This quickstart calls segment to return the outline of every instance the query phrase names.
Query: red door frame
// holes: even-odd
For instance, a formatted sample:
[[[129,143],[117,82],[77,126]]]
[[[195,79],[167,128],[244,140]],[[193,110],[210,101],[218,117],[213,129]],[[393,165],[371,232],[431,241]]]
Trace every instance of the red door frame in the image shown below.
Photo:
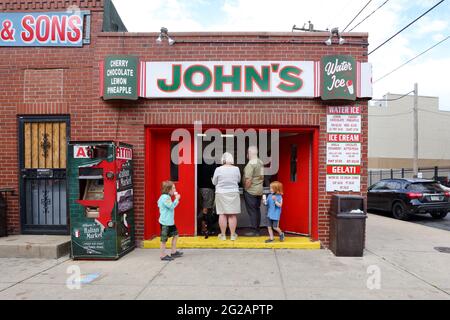
[[[253,129],[257,130],[264,129],[276,129],[281,132],[304,133],[308,133],[312,134],[312,146],[311,187],[312,191],[311,200],[311,237],[313,241],[318,241],[318,220],[319,198],[319,139],[320,131],[318,127],[295,127],[285,126],[281,127],[271,126],[262,126],[238,125],[222,126],[218,127],[211,125],[203,125],[202,130],[214,128],[221,130],[241,128],[244,129]],[[189,130],[193,135],[194,126],[172,126],[153,125],[145,127],[145,151],[144,194],[145,201],[144,204],[144,240],[153,238],[158,231],[154,230],[156,224],[152,219],[150,212],[151,202],[151,197],[147,196],[153,192],[159,192],[159,190],[152,190],[157,183],[152,183],[151,164],[150,150],[152,146],[152,131],[169,131],[182,128]],[[195,217],[195,212],[192,213]]]

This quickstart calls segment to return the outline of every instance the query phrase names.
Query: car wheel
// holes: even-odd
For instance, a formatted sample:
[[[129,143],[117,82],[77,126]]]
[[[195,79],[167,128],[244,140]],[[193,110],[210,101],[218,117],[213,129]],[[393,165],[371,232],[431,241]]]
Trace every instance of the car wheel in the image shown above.
[[[447,212],[442,212],[440,213],[431,213],[429,214],[433,217],[431,218],[438,219],[443,219],[447,216]]]
[[[405,207],[402,203],[398,202],[396,202],[393,206],[392,211],[394,218],[400,220],[408,220],[409,218],[409,216],[406,211]]]

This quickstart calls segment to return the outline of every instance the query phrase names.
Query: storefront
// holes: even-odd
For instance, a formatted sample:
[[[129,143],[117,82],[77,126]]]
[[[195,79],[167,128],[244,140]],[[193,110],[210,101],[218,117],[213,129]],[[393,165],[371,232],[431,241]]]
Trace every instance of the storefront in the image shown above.
[[[327,246],[329,239],[329,211],[331,194],[341,192],[365,196],[367,185],[367,101],[371,96],[371,67],[367,62],[367,34],[357,33],[342,34],[347,43],[340,46],[334,38],[332,46],[326,46],[329,33],[173,33],[174,45],[156,41],[160,33],[102,32],[103,14],[100,2],[81,2],[89,15],[89,42],[84,41],[71,48],[40,46],[0,47],[1,69],[8,73],[9,79],[0,109],[3,122],[1,142],[8,152],[0,154],[0,161],[7,164],[1,174],[2,187],[15,187],[19,197],[9,197],[8,218],[10,233],[38,232],[45,229],[65,231],[61,225],[70,225],[66,215],[60,215],[63,205],[53,206],[55,190],[50,198],[46,188],[36,191],[33,199],[41,208],[43,219],[35,219],[27,207],[27,181],[17,170],[37,174],[31,179],[57,179],[64,179],[66,150],[60,150],[67,140],[88,141],[121,141],[133,145],[133,175],[136,237],[139,242],[159,235],[157,204],[161,180],[174,179],[183,199],[176,213],[176,222],[182,235],[197,235],[197,227],[199,166],[212,142],[211,135],[222,141],[222,149],[216,148],[219,153],[232,143],[235,155],[249,146],[253,134],[268,168],[276,162],[279,169],[267,176],[267,181],[278,179],[285,184],[285,206],[281,227],[293,233],[309,236]],[[34,10],[25,4],[12,10],[28,13]],[[179,163],[173,163],[174,148],[176,156],[184,159]],[[243,214],[239,223],[244,227],[248,222]],[[49,160],[49,154],[58,154],[58,160]],[[238,142],[242,135],[246,136],[243,144]],[[47,220],[52,214],[60,220]],[[59,227],[53,228],[49,221]]]

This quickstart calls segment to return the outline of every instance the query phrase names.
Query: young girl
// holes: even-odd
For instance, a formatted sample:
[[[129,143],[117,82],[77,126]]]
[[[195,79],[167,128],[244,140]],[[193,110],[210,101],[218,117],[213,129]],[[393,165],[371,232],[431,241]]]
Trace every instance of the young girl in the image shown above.
[[[164,261],[170,261],[177,257],[181,257],[184,253],[177,251],[176,246],[177,241],[178,237],[178,231],[175,225],[174,218],[174,211],[175,207],[179,204],[180,196],[176,191],[175,184],[171,181],[163,181],[161,191],[162,194],[158,201],[158,205],[160,212],[160,216],[159,221],[161,229],[161,250],[160,259]],[[173,237],[172,242],[172,248],[170,256],[166,254],[166,243],[170,237]],[[175,201],[172,202],[172,197],[175,196]]]
[[[271,194],[268,197],[264,204],[268,207],[267,214],[269,221],[268,231],[269,233],[269,239],[264,242],[269,243],[274,241],[273,229],[279,234],[280,241],[284,241],[285,237],[284,233],[282,231],[279,227],[279,223],[282,209],[283,199],[282,194],[283,196],[283,186],[280,182],[276,181],[270,184],[270,190]]]

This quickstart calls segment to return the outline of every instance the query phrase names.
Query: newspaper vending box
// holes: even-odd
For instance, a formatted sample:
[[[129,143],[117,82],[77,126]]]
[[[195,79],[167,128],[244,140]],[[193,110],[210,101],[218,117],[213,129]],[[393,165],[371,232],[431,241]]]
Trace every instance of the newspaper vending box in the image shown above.
[[[74,141],[69,143],[69,164],[68,169],[70,225],[71,233],[71,255],[73,259],[118,259],[135,248],[133,198],[133,149],[131,145],[117,142],[78,142]]]

